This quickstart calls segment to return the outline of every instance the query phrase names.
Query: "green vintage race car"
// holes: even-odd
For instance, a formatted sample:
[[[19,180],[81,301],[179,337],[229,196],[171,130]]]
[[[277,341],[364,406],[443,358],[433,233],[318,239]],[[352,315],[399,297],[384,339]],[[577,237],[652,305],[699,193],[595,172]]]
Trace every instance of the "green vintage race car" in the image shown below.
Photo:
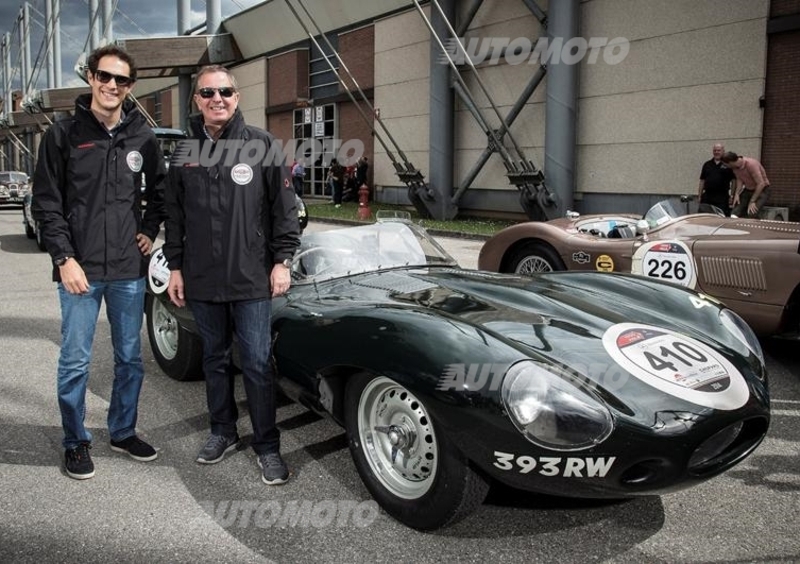
[[[665,493],[697,484],[732,467],[752,453],[766,434],[770,420],[768,387],[763,353],[753,333],[737,314],[692,290],[635,276],[564,272],[525,277],[462,269],[423,229],[406,221],[382,221],[375,224],[304,235],[293,263],[293,286],[287,296],[273,301],[273,353],[278,385],[288,396],[344,425],[355,466],[370,493],[390,515],[413,528],[433,529],[454,523],[480,506],[492,480],[523,490],[568,496],[617,498]],[[166,374],[180,380],[201,377],[201,348],[189,310],[169,304],[165,291],[168,272],[158,252],[151,262],[146,324],[154,356]]]

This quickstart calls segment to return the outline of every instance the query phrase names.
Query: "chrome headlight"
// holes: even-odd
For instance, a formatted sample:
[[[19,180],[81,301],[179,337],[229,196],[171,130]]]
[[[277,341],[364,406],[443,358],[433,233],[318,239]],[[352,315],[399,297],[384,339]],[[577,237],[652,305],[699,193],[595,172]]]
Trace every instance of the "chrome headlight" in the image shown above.
[[[729,309],[722,309],[719,313],[720,320],[723,326],[735,337],[751,351],[760,361],[762,365],[765,365],[765,359],[763,351],[757,337],[747,323],[737,314]]]
[[[502,383],[502,398],[512,421],[519,431],[531,442],[544,448],[565,451],[588,449],[602,442],[611,434],[614,425],[610,411],[592,392],[580,385],[569,381],[555,372],[556,367],[547,367],[532,361],[522,361],[515,364],[507,371]]]

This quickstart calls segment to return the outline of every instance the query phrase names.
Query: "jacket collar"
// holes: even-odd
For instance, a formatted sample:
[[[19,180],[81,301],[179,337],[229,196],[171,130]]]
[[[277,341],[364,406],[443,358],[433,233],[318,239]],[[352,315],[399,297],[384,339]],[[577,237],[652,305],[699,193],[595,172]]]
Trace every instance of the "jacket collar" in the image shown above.
[[[90,94],[82,94],[77,97],[75,103],[76,111],[76,115],[83,113],[87,114],[99,125],[103,126],[96,118],[91,110],[92,95]],[[122,113],[123,117],[120,125],[129,123],[135,119],[140,113],[138,107],[130,100],[126,98],[123,102],[122,107]]]
[[[233,115],[229,121],[224,127],[218,139],[233,139],[240,138],[245,125],[243,116],[238,106]],[[204,123],[202,114],[196,114],[190,117],[189,123],[189,127],[192,137],[198,138],[203,140],[207,138],[204,128]]]

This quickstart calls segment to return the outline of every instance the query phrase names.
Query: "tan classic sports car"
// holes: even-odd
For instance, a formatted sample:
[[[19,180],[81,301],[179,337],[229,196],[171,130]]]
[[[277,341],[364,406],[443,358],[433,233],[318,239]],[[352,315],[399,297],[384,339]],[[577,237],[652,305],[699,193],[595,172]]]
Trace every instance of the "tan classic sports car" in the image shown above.
[[[653,206],[643,218],[633,214],[595,215],[582,216],[570,211],[568,217],[544,222],[526,222],[506,228],[487,241],[480,251],[478,266],[482,270],[531,274],[544,271],[585,270],[636,274],[688,287],[720,300],[741,315],[758,334],[800,339],[800,223],[724,217],[715,213],[688,213],[688,205],[668,199]]]

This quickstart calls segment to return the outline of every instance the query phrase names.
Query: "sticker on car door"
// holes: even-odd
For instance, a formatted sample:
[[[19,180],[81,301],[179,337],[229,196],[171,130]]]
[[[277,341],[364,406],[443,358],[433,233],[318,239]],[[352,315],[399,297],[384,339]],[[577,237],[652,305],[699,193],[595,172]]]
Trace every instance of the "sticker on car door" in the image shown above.
[[[632,263],[632,273],[668,282],[690,288],[695,288],[697,280],[695,263],[690,248],[682,241],[656,241],[644,244],[634,253]]]

